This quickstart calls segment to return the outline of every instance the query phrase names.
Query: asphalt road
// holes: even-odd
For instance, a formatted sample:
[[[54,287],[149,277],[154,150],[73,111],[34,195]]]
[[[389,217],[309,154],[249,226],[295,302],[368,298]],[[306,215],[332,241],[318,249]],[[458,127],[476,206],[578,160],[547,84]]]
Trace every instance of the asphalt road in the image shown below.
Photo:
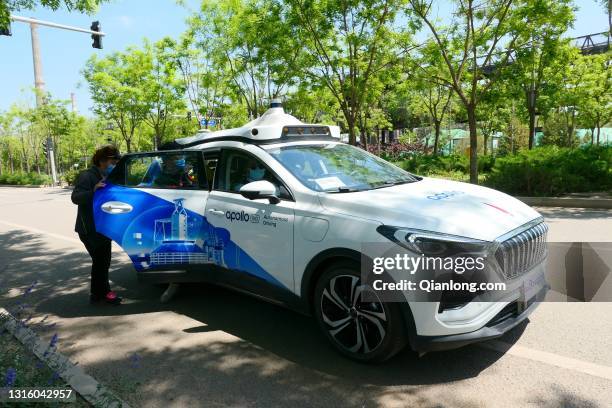
[[[38,283],[26,298],[33,314],[31,322],[44,338],[59,334],[58,349],[134,406],[158,407],[177,406],[345,407],[397,406],[414,407],[610,407],[612,399],[612,303],[543,303],[525,323],[499,340],[451,351],[428,354],[420,358],[407,349],[386,364],[371,366],[350,362],[334,352],[318,332],[314,320],[237,293],[205,285],[185,286],[173,302],[164,306],[157,300],[163,289],[138,284],[127,257],[115,246],[111,274],[115,289],[128,299],[121,307],[88,305],[89,259],[73,230],[76,209],[70,202],[68,189],[0,188],[0,306],[13,303],[34,280]],[[562,241],[612,241],[612,210],[541,209],[551,226],[550,239]]]

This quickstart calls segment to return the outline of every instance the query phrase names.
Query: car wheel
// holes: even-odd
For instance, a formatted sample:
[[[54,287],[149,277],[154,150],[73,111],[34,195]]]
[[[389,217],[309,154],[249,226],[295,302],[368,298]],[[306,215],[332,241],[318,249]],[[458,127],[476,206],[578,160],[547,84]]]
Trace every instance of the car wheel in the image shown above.
[[[316,318],[321,329],[333,345],[343,354],[352,359],[362,362],[383,362],[401,350],[406,343],[406,338],[400,309],[397,303],[385,303],[371,286],[361,283],[359,264],[355,262],[337,262],[323,272],[316,285],[314,297],[314,306]],[[374,297],[368,296],[367,303],[362,297],[367,292]]]

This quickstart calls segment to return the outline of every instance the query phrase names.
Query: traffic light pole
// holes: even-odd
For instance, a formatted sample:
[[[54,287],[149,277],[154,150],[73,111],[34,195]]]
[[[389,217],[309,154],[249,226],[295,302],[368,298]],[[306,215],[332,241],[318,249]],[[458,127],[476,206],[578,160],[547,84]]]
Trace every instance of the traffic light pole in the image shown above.
[[[45,26],[67,30],[72,31],[80,32],[95,35],[102,37],[106,35],[106,34],[100,31],[96,31],[88,29],[66,25],[30,18],[19,16],[11,15],[10,18],[14,21],[29,23],[33,23],[38,25]]]

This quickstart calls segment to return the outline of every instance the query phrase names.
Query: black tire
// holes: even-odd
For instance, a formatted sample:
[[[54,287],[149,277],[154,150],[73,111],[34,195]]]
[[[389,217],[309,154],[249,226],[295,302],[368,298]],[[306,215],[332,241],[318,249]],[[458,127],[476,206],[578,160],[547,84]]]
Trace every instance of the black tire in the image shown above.
[[[328,267],[321,275],[317,282],[314,295],[314,306],[315,316],[322,331],[335,348],[347,357],[360,362],[372,363],[383,362],[399,352],[406,344],[406,336],[400,308],[396,302],[363,302],[359,300],[363,291],[369,291],[378,297],[376,293],[371,286],[361,284],[359,263],[352,261],[339,261]]]

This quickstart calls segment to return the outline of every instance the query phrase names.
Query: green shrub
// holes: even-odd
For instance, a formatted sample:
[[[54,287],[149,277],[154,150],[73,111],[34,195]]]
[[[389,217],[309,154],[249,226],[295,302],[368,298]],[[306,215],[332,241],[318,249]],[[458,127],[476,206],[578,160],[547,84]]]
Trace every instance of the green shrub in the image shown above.
[[[469,173],[469,157],[463,155],[433,156],[417,155],[403,161],[398,165],[406,170],[416,174],[427,175],[439,175],[451,172],[458,172]],[[490,172],[495,162],[494,156],[488,155],[479,157],[478,162],[479,172]]]
[[[51,184],[51,177],[45,174],[40,174],[33,172],[29,173],[21,172],[17,172],[13,173],[5,173],[0,176],[0,185],[47,185]]]
[[[497,158],[487,179],[486,184],[491,187],[498,189],[510,194],[533,196],[556,196],[567,193],[574,192],[605,191],[612,189],[612,148],[599,146],[588,146],[573,149],[550,146],[521,151],[515,155]]]
[[[65,172],[62,177],[62,180],[72,186],[75,184],[76,180],[81,172],[83,170],[73,169],[72,169]]]

